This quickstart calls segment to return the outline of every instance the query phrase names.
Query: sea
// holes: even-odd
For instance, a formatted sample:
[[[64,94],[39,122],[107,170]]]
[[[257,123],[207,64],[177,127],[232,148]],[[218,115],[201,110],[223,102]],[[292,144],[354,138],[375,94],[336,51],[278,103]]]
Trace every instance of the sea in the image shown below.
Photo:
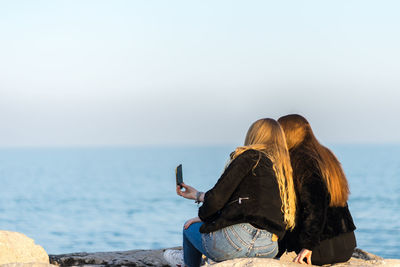
[[[77,252],[117,251],[137,249],[155,249],[180,246],[182,241],[182,228],[185,220],[197,216],[198,205],[191,201],[177,196],[175,190],[175,167],[182,163],[184,182],[202,191],[206,191],[212,187],[220,176],[228,159],[229,154],[236,146],[218,146],[156,147],[158,146],[126,147],[48,148],[0,148],[0,230],[14,231],[23,233],[45,248],[49,254],[59,254]],[[376,145],[346,144],[329,146],[341,162],[348,179],[351,191],[349,206],[357,228],[356,233],[357,243],[359,248],[386,258],[400,258],[400,145]]]

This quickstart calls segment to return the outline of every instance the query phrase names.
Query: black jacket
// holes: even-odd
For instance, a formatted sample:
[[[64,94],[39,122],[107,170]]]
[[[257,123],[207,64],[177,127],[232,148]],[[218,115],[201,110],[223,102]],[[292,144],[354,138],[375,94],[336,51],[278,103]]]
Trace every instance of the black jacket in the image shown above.
[[[285,229],[284,218],[281,209],[281,202],[278,184],[272,167],[272,163],[264,154],[254,150],[247,150],[240,155],[230,163],[216,184],[212,189],[205,193],[204,202],[199,209],[198,215],[204,223],[200,229],[200,232],[207,233],[215,231],[234,224],[243,223],[249,223],[258,228],[267,230],[278,235],[279,237],[283,236]],[[257,167],[253,170],[253,168],[259,159]]]
[[[293,177],[296,182],[297,204],[296,226],[292,232],[287,232],[284,241],[284,245],[288,251],[299,251],[303,248],[312,250],[319,245],[321,241],[335,237],[341,234],[352,232],[356,229],[347,205],[344,207],[329,207],[330,195],[315,160],[309,158],[305,155],[300,155],[304,160],[301,165],[293,169]],[[292,152],[290,157],[293,158]]]

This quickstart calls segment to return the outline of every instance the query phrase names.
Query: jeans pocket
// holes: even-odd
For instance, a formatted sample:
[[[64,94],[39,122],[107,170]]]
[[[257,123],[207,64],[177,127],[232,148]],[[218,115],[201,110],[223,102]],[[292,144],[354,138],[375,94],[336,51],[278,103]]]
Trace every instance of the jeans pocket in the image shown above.
[[[272,243],[268,246],[262,248],[256,249],[258,248],[254,248],[255,252],[255,254],[254,252],[255,257],[269,258],[273,258],[277,255],[278,251],[278,247],[277,242],[273,242],[275,243]]]
[[[254,241],[251,251],[249,251],[249,255],[257,257],[270,258],[272,258],[276,256],[279,250],[277,241],[272,241],[273,234],[269,232],[266,230],[260,230],[259,234],[258,234],[256,239]]]
[[[240,242],[244,242],[241,240],[239,241],[236,236],[234,231],[231,227],[227,227],[220,230],[213,232],[209,234],[203,235],[203,245],[210,258],[215,261],[221,261],[235,258],[240,257],[243,248]]]

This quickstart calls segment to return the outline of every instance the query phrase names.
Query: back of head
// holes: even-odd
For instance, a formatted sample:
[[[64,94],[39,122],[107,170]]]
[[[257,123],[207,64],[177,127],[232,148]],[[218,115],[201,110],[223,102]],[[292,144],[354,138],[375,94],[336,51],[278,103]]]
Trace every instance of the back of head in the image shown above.
[[[282,128],[285,134],[288,147],[289,150],[297,146],[303,142],[306,137],[310,138],[310,135],[313,135],[310,124],[308,122],[305,118],[299,115],[295,114],[290,114],[292,115],[287,115],[282,117],[278,119],[278,121]]]
[[[246,135],[244,146],[253,146],[257,145],[266,147],[269,145],[274,144],[286,147],[286,145],[284,142],[284,135],[280,126],[275,120],[269,118],[266,118],[255,121],[250,127]]]
[[[348,199],[349,191],[347,180],[340,163],[335,156],[330,150],[319,143],[314,134],[308,121],[303,117],[297,114],[291,114],[279,118],[278,121],[284,131],[291,156],[292,166],[296,173],[296,169],[303,165],[301,160],[308,160],[303,157],[293,157],[292,155],[298,154],[305,155],[308,159],[312,159],[316,164],[320,172],[330,194],[331,199],[330,206],[345,206]],[[299,177],[294,177],[295,179],[299,179]]]
[[[257,150],[266,155],[270,159],[273,164],[273,168],[276,175],[282,202],[282,209],[287,227],[292,229],[294,227],[296,206],[296,196],[293,183],[292,172],[289,155],[284,134],[278,122],[269,118],[266,118],[255,121],[250,127],[245,138],[244,146],[237,148],[233,155],[233,159],[245,151],[251,149]],[[255,168],[258,163],[256,163]]]

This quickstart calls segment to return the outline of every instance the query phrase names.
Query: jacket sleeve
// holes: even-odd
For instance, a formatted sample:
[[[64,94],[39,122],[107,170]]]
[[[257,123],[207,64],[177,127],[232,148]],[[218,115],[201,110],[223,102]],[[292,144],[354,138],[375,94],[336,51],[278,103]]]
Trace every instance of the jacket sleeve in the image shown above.
[[[218,211],[222,209],[231,197],[231,196],[246,175],[250,172],[257,161],[260,152],[253,150],[249,150],[244,152],[231,162],[219,179],[213,188],[205,193],[203,205],[199,208],[198,217],[203,221],[208,221],[213,218],[217,215]]]
[[[299,245],[303,248],[311,250],[320,243],[320,236],[325,226],[327,215],[327,210],[329,205],[330,197],[324,182],[320,176],[314,173],[311,177],[307,177],[302,183],[300,195],[300,205],[301,209],[300,214],[300,220],[302,224],[302,229],[299,235]]]

